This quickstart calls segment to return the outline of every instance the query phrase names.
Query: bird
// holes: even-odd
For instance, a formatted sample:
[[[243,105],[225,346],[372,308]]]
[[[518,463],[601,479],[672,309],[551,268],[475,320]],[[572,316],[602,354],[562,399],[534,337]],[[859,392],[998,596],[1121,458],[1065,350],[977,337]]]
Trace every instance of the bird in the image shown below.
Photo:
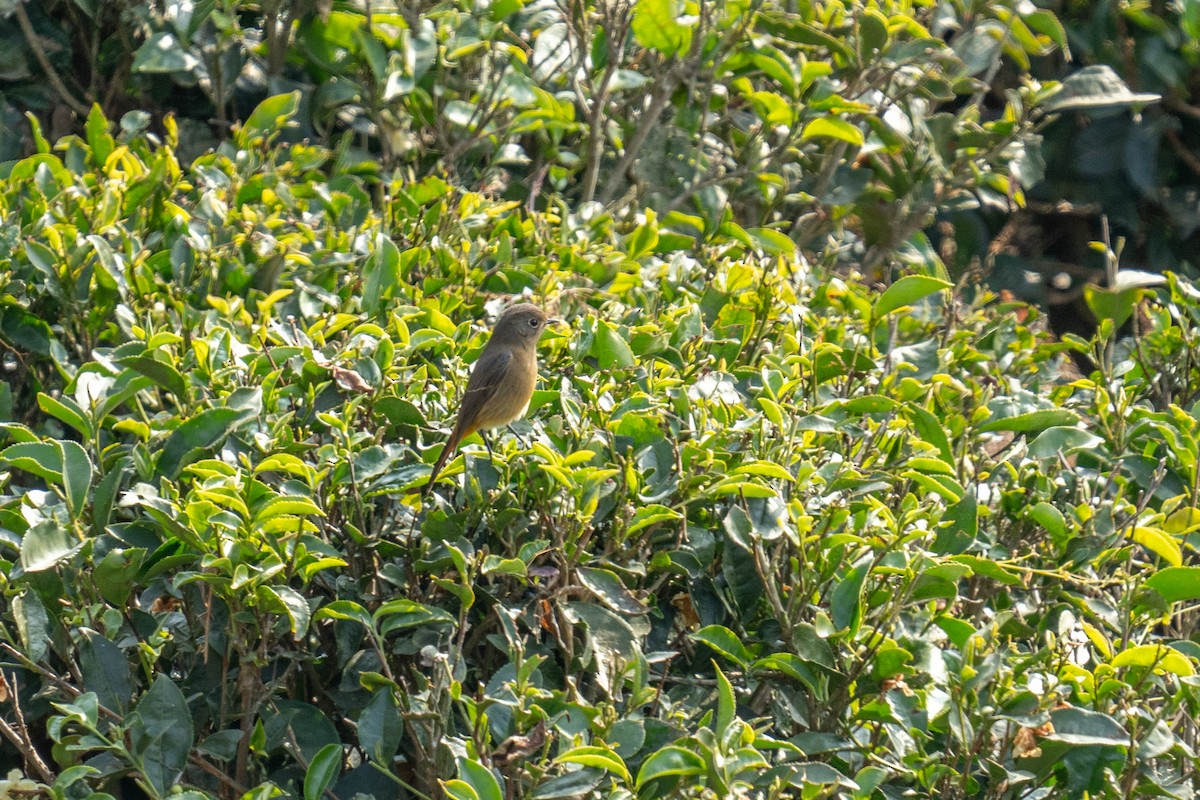
[[[536,346],[547,325],[560,321],[548,317],[543,310],[533,304],[521,303],[509,307],[503,312],[493,328],[490,338],[472,369],[450,437],[435,463],[423,493],[431,489],[445,463],[463,441],[473,433],[508,425],[526,413],[538,375]]]

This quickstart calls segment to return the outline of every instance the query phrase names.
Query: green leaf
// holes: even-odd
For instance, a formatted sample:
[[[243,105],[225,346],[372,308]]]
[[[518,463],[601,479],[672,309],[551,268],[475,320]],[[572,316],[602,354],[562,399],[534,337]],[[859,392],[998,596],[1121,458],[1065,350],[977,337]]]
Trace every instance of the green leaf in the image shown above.
[[[326,619],[332,619],[358,622],[369,631],[374,631],[374,621],[366,609],[354,601],[344,600],[337,600],[326,605],[317,610],[313,616],[314,622]]]
[[[1021,578],[996,562],[989,559],[967,554],[953,556],[951,561],[969,566],[975,574],[990,578],[1006,585],[1015,586],[1023,585]]]
[[[269,604],[272,611],[282,611],[288,618],[293,639],[300,641],[307,633],[311,617],[310,607],[304,595],[298,591],[286,585],[277,586],[263,586],[258,590],[274,601]]]
[[[108,133],[108,123],[98,103],[93,103],[87,117],[85,128],[88,145],[92,152],[92,163],[98,166],[103,166],[115,148],[114,138]]]
[[[657,523],[681,519],[682,515],[676,511],[660,504],[651,504],[637,508],[626,530],[626,534],[632,534]]]
[[[952,288],[952,284],[942,279],[923,275],[910,275],[901,278],[888,287],[876,301],[873,309],[874,319],[880,319],[892,312],[911,305],[937,292]]]
[[[782,125],[791,126],[794,122],[796,113],[792,103],[777,93],[765,91],[754,91],[749,98],[751,103],[759,117],[766,125],[774,127]]]
[[[699,18],[693,16],[683,17],[683,4],[681,0],[637,0],[634,7],[631,27],[635,38],[642,46],[659,52],[668,57],[683,55],[691,48],[693,30]]]
[[[268,97],[260,103],[237,132],[236,137],[240,146],[247,147],[257,139],[266,138],[279,131],[298,110],[300,102],[300,91],[295,91]]]
[[[646,211],[646,222],[637,226],[633,232],[626,238],[625,245],[627,254],[630,259],[636,260],[653,251],[659,240],[658,228],[652,211]]]
[[[938,555],[960,553],[967,549],[975,540],[978,532],[978,502],[974,490],[966,490],[960,500],[947,508],[942,516],[942,521],[931,549]]]
[[[584,768],[572,771],[539,783],[530,796],[531,800],[563,800],[584,797],[590,797],[603,781],[609,780],[605,773],[595,769]]]
[[[615,367],[622,368],[634,366],[636,360],[628,343],[617,328],[607,321],[599,320],[597,325],[591,348],[591,353],[597,360],[601,368],[607,370]]]
[[[859,788],[858,783],[849,779],[839,771],[830,765],[819,762],[802,762],[788,765],[793,770],[792,785],[808,788],[814,787],[838,786],[848,790],[855,790]],[[827,791],[818,793],[814,796],[849,796],[858,797],[861,795],[848,795],[844,792],[832,792]],[[865,793],[862,797],[870,797],[872,793]],[[805,796],[810,793],[806,791]]]
[[[805,125],[802,132],[802,140],[808,140],[818,138],[829,138],[846,142],[856,147],[864,145],[864,136],[861,130],[846,120],[836,116],[826,116],[812,120]]]
[[[594,594],[607,606],[613,610],[623,614],[636,615],[648,613],[649,609],[630,592],[615,573],[606,569],[582,566],[576,571],[581,583]]]
[[[367,259],[363,268],[364,285],[361,300],[363,309],[366,313],[374,315],[380,310],[383,300],[390,298],[400,282],[400,253],[392,239],[381,232],[376,238],[374,251]]]
[[[736,717],[736,699],[733,686],[729,680],[714,662],[714,667],[718,689],[718,702],[716,724],[714,730],[718,737],[723,737]]]
[[[1143,585],[1157,592],[1168,603],[1180,602],[1200,599],[1200,567],[1190,566],[1178,566],[1160,569],[1148,578]]]
[[[1148,669],[1152,668],[1178,676],[1189,677],[1195,675],[1195,669],[1187,657],[1173,648],[1159,644],[1145,644],[1131,647],[1115,655],[1110,662],[1111,666],[1117,669],[1134,666]]]
[[[631,777],[623,759],[613,750],[606,746],[579,746],[571,749],[559,756],[556,761],[560,763],[573,763],[604,770],[620,777],[627,783]]]
[[[380,625],[381,636],[397,630],[432,623],[453,623],[456,619],[445,610],[425,605],[406,599],[397,599],[385,603],[377,609],[373,616]]]
[[[150,379],[180,400],[187,400],[187,382],[174,366],[162,360],[156,359],[149,352],[122,358],[117,361],[120,365],[132,369]]]
[[[68,397],[56,398],[39,392],[37,400],[40,409],[72,428],[82,436],[85,441],[93,437],[92,426],[85,413],[74,400]]]
[[[93,472],[93,466],[89,456],[80,445],[72,441],[60,441],[59,445],[62,451],[62,471],[64,492],[72,518],[76,520],[81,516],[88,498]]]
[[[865,62],[884,49],[888,40],[888,20],[884,15],[872,8],[863,10],[858,20],[859,32],[860,58]]]
[[[21,564],[24,570],[29,573],[44,571],[55,567],[58,563],[71,556],[82,546],[82,542],[53,518],[48,518],[27,529],[21,540],[20,553]]]
[[[467,783],[459,779],[454,779],[442,782],[442,788],[446,795],[453,800],[480,800],[478,793]]]
[[[785,24],[780,25],[780,33],[789,39],[803,44],[826,48],[833,54],[847,61],[853,60],[855,55],[853,51],[842,39],[827,32],[816,26],[801,22],[794,22],[788,17]],[[825,60],[822,54],[821,61]]]
[[[869,564],[860,563],[850,569],[834,589],[831,595],[831,607],[833,624],[838,631],[849,630],[852,634],[856,631],[861,620],[862,589],[869,571]]]
[[[714,624],[705,627],[691,634],[690,639],[703,643],[740,666],[745,667],[752,659],[752,655],[742,642],[740,638],[726,627]]]
[[[1044,738],[1048,741],[1056,741],[1079,746],[1093,746],[1098,745],[1123,747],[1132,744],[1129,735],[1121,725],[1109,715],[1072,707],[1058,709],[1051,712],[1051,721],[1054,731]]]
[[[173,431],[164,443],[157,462],[158,474],[170,479],[177,477],[181,469],[203,455],[211,452],[211,448],[225,439],[244,419],[245,413],[238,409],[223,407],[208,409],[185,422]]]
[[[699,755],[676,745],[670,745],[659,750],[644,761],[638,773],[636,785],[639,790],[652,780],[665,777],[682,777],[703,774],[705,770],[705,762]]]
[[[123,608],[135,586],[135,580],[141,569],[147,551],[142,548],[121,549],[117,548],[106,553],[101,561],[96,565],[92,575],[93,580],[102,597],[114,606]]]
[[[948,438],[946,434],[945,423],[937,419],[929,410],[912,404],[907,404],[903,411],[909,418],[923,441],[934,446],[943,462],[952,468],[958,467]]]
[[[152,35],[140,46],[135,54],[131,70],[135,73],[168,73],[191,72],[201,66],[201,61],[183,46],[173,34],[168,32],[159,32]]]
[[[123,456],[110,467],[108,473],[99,481],[93,494],[92,511],[92,527],[94,535],[99,535],[104,532],[109,523],[111,514],[117,495],[121,489],[124,479],[131,469],[133,459],[128,456]]]
[[[160,673],[146,693],[138,702],[132,715],[127,720],[127,729],[132,751],[141,757],[141,771],[147,782],[161,796],[178,784],[194,740],[192,716],[182,692],[166,675]]]
[[[1045,429],[1030,444],[1028,450],[1030,456],[1038,459],[1057,458],[1060,454],[1069,455],[1080,450],[1095,448],[1103,444],[1103,439],[1081,428],[1070,426],[1056,426]]]
[[[0,453],[0,457],[16,468],[40,477],[48,483],[57,484],[62,483],[63,451],[57,442],[24,442],[10,446]]]
[[[1066,539],[1067,529],[1065,518],[1061,511],[1056,507],[1043,501],[1036,504],[1028,510],[1030,518],[1048,532],[1057,543]]]
[[[1089,309],[1098,320],[1111,320],[1115,328],[1120,328],[1131,317],[1138,303],[1151,292],[1147,289],[1138,287],[1125,289],[1107,288],[1088,283],[1083,286],[1083,295]]]
[[[1152,526],[1136,526],[1128,533],[1131,539],[1172,565],[1177,567],[1182,565],[1182,550],[1178,541],[1168,533]]]
[[[360,746],[375,763],[390,769],[401,742],[403,734],[403,723],[398,702],[394,693],[390,687],[384,687],[375,691],[371,699],[361,713],[357,723],[357,733]]]
[[[317,504],[309,498],[298,495],[286,495],[273,498],[258,508],[254,515],[254,521],[256,525],[260,525],[279,516],[304,516],[309,515],[324,516],[323,512]]]
[[[1077,425],[1080,421],[1078,415],[1068,409],[1045,409],[1012,416],[993,419],[978,426],[977,430],[981,432],[996,432],[1001,431],[1019,433],[1041,432],[1053,427],[1070,426]]]
[[[1110,66],[1103,64],[1084,66],[1063,81],[1060,90],[1042,107],[1048,112],[1144,105],[1157,102],[1162,98],[1156,94],[1131,92],[1125,83]]]
[[[305,774],[303,789],[304,800],[322,800],[326,791],[332,787],[340,775],[343,757],[343,746],[339,743],[331,743],[321,748],[311,761]]]
[[[754,227],[747,230],[756,247],[768,255],[777,256],[793,256],[797,249],[796,243],[786,234],[770,228],[760,227]]]
[[[505,794],[493,771],[474,760],[466,758],[458,757],[457,762],[460,779],[466,783],[480,800],[504,800]]]

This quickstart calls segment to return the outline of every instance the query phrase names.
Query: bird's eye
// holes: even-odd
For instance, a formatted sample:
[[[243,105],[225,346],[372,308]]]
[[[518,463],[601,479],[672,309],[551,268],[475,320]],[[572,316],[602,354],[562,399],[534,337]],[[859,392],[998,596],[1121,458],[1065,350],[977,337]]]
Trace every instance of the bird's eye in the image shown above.
[[[539,320],[536,318],[531,318],[529,321],[530,326],[536,328],[539,324]]]

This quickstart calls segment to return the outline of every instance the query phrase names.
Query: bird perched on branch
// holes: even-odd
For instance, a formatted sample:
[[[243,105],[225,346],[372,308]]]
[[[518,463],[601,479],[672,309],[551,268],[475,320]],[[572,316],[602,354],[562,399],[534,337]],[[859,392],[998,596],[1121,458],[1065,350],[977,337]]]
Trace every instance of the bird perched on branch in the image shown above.
[[[504,311],[495,325],[490,338],[473,367],[450,437],[434,466],[423,492],[428,492],[446,462],[463,440],[473,433],[507,425],[524,415],[531,399],[538,373],[536,346],[547,325],[560,320],[551,319],[538,307],[525,303],[512,306]]]

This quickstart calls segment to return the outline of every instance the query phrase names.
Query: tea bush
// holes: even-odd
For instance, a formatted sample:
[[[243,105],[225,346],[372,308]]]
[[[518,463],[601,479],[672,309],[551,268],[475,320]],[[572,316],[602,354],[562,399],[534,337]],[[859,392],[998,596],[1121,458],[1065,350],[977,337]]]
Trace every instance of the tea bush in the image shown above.
[[[1183,277],[1094,295],[1104,321],[1094,342],[1047,339],[1035,309],[952,289],[934,257],[878,292],[735,224],[646,211],[628,224],[594,207],[533,209],[431,176],[411,180],[315,144],[275,141],[299,102],[287,93],[264,101],[227,144],[183,167],[170,118],[159,137],[128,117],[118,132],[94,108],[85,130],[0,171],[4,447],[0,517],[0,727],[2,768],[60,798],[141,794],[152,797],[814,797],[1066,797],[1189,796],[1196,779],[1196,531],[1200,526],[1198,289]],[[473,437],[429,496],[418,495],[486,330],[482,323],[515,294],[540,299],[571,324],[543,341],[540,385],[527,418],[484,450]],[[1100,367],[1087,378],[1063,375],[1065,352],[1087,349]],[[1114,333],[1136,311],[1136,337]]]

